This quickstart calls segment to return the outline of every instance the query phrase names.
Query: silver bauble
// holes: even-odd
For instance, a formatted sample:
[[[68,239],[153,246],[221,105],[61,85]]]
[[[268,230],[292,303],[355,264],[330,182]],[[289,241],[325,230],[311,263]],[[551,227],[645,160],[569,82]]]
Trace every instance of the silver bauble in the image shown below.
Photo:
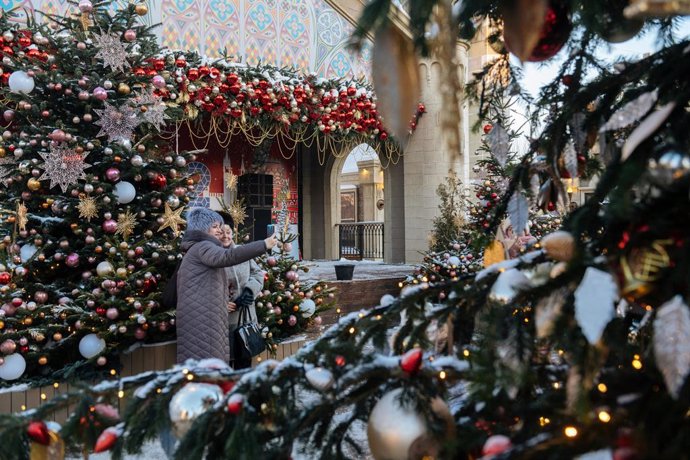
[[[667,187],[684,180],[690,177],[690,156],[676,148],[668,148],[657,158],[650,159],[648,163],[648,173],[651,180],[654,184],[663,187]]]
[[[428,428],[424,416],[416,411],[414,402],[402,407],[400,401],[401,389],[395,389],[385,394],[376,404],[370,415],[367,429],[368,441],[371,453],[375,460],[401,460],[420,459],[426,457],[437,458],[446,439],[437,439]],[[445,438],[451,437],[454,430],[454,423],[453,418],[446,403],[439,398],[434,398],[431,403],[433,412],[446,422]]]
[[[169,411],[173,432],[178,439],[183,438],[189,430],[196,419],[198,417],[223,398],[223,390],[217,385],[205,383],[189,383],[183,387],[174,395],[169,404]]]

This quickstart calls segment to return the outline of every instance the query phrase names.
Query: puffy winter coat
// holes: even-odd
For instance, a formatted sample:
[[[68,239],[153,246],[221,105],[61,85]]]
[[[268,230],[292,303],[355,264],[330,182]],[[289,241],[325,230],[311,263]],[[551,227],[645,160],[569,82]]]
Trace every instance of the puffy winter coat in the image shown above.
[[[251,291],[255,300],[262,290],[264,283],[264,273],[259,266],[253,259],[239,264],[234,265],[225,269],[227,275],[231,300],[235,300],[242,294],[244,289],[247,288]],[[229,314],[229,331],[232,332],[238,327],[240,311],[236,311]],[[257,316],[254,301],[249,307],[250,316],[252,321],[257,321]],[[230,341],[231,355],[232,356],[233,341]],[[233,245],[229,247],[242,247]]]
[[[229,363],[230,349],[228,332],[229,328],[228,306],[228,284],[225,267],[248,261],[262,254],[266,249],[264,241],[259,241],[231,248],[223,248],[218,239],[206,233],[198,231],[190,231],[184,236],[181,247],[185,254],[178,272],[177,285],[177,311],[176,315],[177,341],[177,362],[181,363],[190,358],[194,359],[217,358]]]

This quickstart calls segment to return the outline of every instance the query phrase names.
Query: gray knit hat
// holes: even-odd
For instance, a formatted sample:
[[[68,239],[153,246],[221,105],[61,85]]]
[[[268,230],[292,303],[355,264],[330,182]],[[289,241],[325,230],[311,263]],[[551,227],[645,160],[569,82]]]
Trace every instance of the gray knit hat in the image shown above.
[[[223,220],[220,214],[214,211],[204,207],[195,207],[186,212],[187,231],[196,230],[207,232],[211,229],[212,225],[217,222],[223,225]]]

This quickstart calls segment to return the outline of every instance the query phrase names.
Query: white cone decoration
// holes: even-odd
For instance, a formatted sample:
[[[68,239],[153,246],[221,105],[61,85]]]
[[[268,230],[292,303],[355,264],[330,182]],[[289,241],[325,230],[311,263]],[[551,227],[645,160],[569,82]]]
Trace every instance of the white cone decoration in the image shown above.
[[[407,460],[411,458],[422,458],[427,456],[437,459],[444,441],[435,439],[427,428],[426,422],[422,414],[416,412],[413,404],[401,406],[400,401],[401,389],[395,389],[385,394],[376,404],[369,417],[367,432],[370,451],[375,460]],[[447,422],[447,436],[451,436],[454,430],[453,419],[445,402],[439,398],[432,400],[432,410]]]
[[[19,70],[12,73],[9,78],[8,83],[11,91],[15,93],[23,93],[27,94],[31,92],[34,88],[35,84],[33,78],[23,71]]]
[[[23,374],[26,367],[26,362],[24,358],[21,354],[16,353],[4,356],[4,363],[0,367],[0,379],[7,380],[14,380],[18,378]]]
[[[575,317],[589,343],[594,344],[598,342],[605,328],[615,315],[614,303],[619,298],[617,285],[612,276],[608,273],[589,266],[575,293]]]
[[[95,334],[88,334],[82,338],[79,343],[79,352],[84,358],[89,359],[98,355],[105,349],[106,345],[105,340],[101,339]]]
[[[125,181],[121,181],[116,184],[114,188],[114,193],[118,200],[118,203],[123,204],[127,204],[134,200],[136,196],[136,190],[133,184],[129,182]]]
[[[654,353],[657,365],[663,376],[670,395],[677,399],[680,391],[690,371],[690,311],[680,295],[678,295],[661,306],[657,312],[654,324]]]

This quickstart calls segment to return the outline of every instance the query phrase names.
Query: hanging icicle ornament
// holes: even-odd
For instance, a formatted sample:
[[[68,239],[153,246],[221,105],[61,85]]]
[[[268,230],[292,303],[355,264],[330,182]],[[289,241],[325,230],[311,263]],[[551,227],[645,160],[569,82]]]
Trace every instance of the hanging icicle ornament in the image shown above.
[[[690,14],[690,0],[632,0],[631,4],[624,9],[624,17],[631,18],[657,17],[662,18],[671,16],[684,15]]]
[[[681,390],[690,371],[690,313],[689,308],[680,295],[676,295],[675,297],[662,305],[658,310],[654,324],[654,353],[657,365],[663,376],[670,394],[677,399]]]

